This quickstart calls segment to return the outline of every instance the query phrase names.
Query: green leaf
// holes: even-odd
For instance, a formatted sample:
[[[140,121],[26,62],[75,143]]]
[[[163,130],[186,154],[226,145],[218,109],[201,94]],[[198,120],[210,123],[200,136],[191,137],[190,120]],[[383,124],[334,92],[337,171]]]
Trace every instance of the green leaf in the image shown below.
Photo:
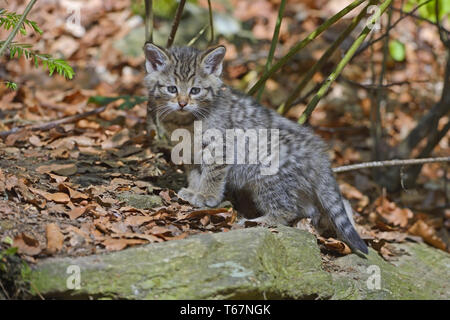
[[[128,110],[139,104],[147,101],[148,99],[147,97],[137,96],[121,96],[123,97],[125,101],[117,107],[120,109],[124,109]]]
[[[117,107],[120,109],[130,109],[139,104],[148,101],[147,97],[141,96],[120,95],[122,96],[113,97],[97,96],[93,96],[89,98],[88,102],[97,104],[98,105],[103,106],[119,100],[125,100]]]
[[[122,99],[119,97],[113,97],[97,96],[93,96],[88,99],[88,103],[92,103],[102,106],[109,104],[117,100]]]
[[[21,18],[23,16],[14,12],[9,12],[3,9],[0,9],[0,27],[2,27],[7,30],[8,30],[16,26],[17,22],[18,24]],[[36,33],[42,34],[43,32],[38,26],[36,22],[31,20],[25,19],[22,24],[19,30],[20,34],[26,35],[26,30],[25,25],[27,25],[33,29]]]
[[[403,43],[398,40],[391,40],[389,43],[389,51],[391,56],[395,61],[400,62],[404,61],[406,57],[406,53],[405,46]]]
[[[7,236],[2,240],[3,243],[11,245],[13,244],[13,239],[11,237]]]
[[[13,90],[17,90],[17,84],[13,82],[9,81],[6,81],[5,84],[7,88]]]
[[[18,43],[14,42],[9,44],[10,54],[10,58],[13,59],[16,55],[19,59],[23,54],[28,60],[33,60],[36,67],[39,67],[38,61],[41,61],[42,65],[43,66],[48,69],[50,77],[55,71],[59,74],[63,76],[67,79],[72,79],[75,73],[71,66],[63,59],[54,59],[51,55],[39,53],[32,50],[32,45],[28,44]],[[0,46],[3,45],[4,41],[0,41]]]

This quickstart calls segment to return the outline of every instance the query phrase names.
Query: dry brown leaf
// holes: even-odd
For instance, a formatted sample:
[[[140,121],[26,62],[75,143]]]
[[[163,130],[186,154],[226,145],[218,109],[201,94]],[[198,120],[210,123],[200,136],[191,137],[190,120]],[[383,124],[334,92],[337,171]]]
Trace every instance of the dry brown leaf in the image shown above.
[[[209,215],[207,215],[203,216],[200,220],[200,223],[204,226],[208,225],[210,223],[211,219]]]
[[[393,231],[389,232],[377,232],[376,234],[376,238],[381,239],[392,242],[398,242],[396,243],[403,242],[407,238],[407,234],[405,233]]]
[[[194,211],[190,213],[185,217],[184,217],[185,219],[189,219],[206,215],[216,215],[216,214],[228,212],[228,209],[226,208],[214,208],[210,209],[206,209]]]
[[[74,220],[76,219],[85,213],[89,207],[88,206],[84,206],[82,207],[76,207],[70,211],[69,210],[68,214],[70,218],[70,219]]]
[[[32,133],[28,130],[21,130],[17,132],[9,135],[8,135],[5,141],[5,145],[8,146],[13,146],[18,141],[26,141],[31,134]]]
[[[190,234],[186,232],[176,236],[164,236],[164,239],[167,240],[180,240],[185,238]]]
[[[414,235],[415,235],[419,236],[423,238],[425,242],[433,246],[442,250],[447,251],[447,247],[445,243],[436,235],[436,231],[422,220],[418,220],[415,224],[408,229],[408,232]]]
[[[47,173],[51,173],[51,172],[55,173],[59,175],[66,176],[74,175],[77,171],[77,167],[75,163],[71,163],[69,164],[59,164],[45,165],[41,166],[36,169],[37,172],[42,174]]]
[[[172,233],[172,232],[169,228],[161,226],[155,225],[157,226],[153,226],[149,231],[149,233],[157,235],[162,234]]]
[[[57,203],[66,203],[70,202],[70,199],[68,195],[64,193],[59,192],[55,193],[51,193],[38,189],[30,187],[28,188],[34,193],[39,195],[43,197],[48,201],[53,201]]]
[[[58,189],[61,191],[65,191],[68,192],[71,199],[80,200],[86,200],[90,197],[89,196],[71,188],[67,185],[63,183],[62,183],[58,185]]]
[[[105,240],[102,244],[104,245],[106,249],[112,251],[116,251],[121,250],[129,246],[146,243],[147,242],[146,240],[138,239],[114,239],[110,238]]]
[[[74,233],[84,238],[86,242],[91,243],[92,241],[93,240],[89,237],[89,233],[78,228],[70,225],[66,227],[65,230],[66,231]]]
[[[414,216],[412,211],[407,208],[400,208],[393,202],[389,201],[386,197],[381,196],[375,200],[374,204],[376,207],[376,212],[388,223],[395,226],[405,227],[408,225],[408,221]]]
[[[0,169],[0,193],[5,192],[6,187],[5,183],[6,178],[1,168]]]
[[[347,244],[339,240],[332,238],[325,239],[325,238],[319,236],[318,238],[321,243],[328,249],[332,251],[336,252],[340,254],[347,255],[351,253],[351,249],[349,248]]]
[[[340,189],[343,195],[348,199],[353,199],[358,200],[358,206],[357,210],[360,211],[364,208],[369,204],[369,197],[360,192],[358,189],[351,185],[347,183],[344,182],[339,184]]]
[[[21,253],[32,256],[39,254],[41,251],[40,245],[38,240],[24,233],[21,233],[14,238],[13,242],[13,246],[18,248],[18,252]]]
[[[122,233],[117,233],[111,234],[111,237],[114,238],[134,238],[147,240],[151,242],[161,242],[162,240],[158,237],[148,234],[142,234],[130,232],[126,232]]]
[[[63,234],[61,232],[59,227],[55,223],[51,223],[46,226],[47,247],[47,251],[52,254],[53,254],[61,250],[63,246],[64,238]]]
[[[162,199],[168,203],[171,203],[171,195],[170,197],[169,192],[168,190],[164,190],[159,193],[159,195]]]
[[[37,137],[39,136],[33,135],[29,138],[29,141],[33,146],[40,147],[45,144],[39,139],[41,138]]]
[[[48,173],[48,174],[55,182],[59,184],[67,180],[67,177],[56,175],[57,174]]]
[[[131,226],[139,226],[147,222],[154,220],[154,217],[146,216],[129,216],[125,219],[125,223]]]
[[[129,134],[129,130],[126,128],[121,130],[108,139],[104,141],[101,145],[102,149],[106,150],[120,147],[128,141],[130,140]]]

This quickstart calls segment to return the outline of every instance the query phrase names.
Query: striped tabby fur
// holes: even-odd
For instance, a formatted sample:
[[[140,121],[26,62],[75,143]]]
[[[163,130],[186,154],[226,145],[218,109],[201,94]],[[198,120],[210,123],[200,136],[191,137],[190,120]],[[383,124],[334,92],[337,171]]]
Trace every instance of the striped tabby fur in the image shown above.
[[[310,218],[317,230],[331,229],[354,250],[368,252],[367,246],[359,236],[351,222],[351,210],[346,210],[338,185],[331,169],[324,142],[307,127],[299,125],[281,116],[274,111],[262,106],[252,98],[234,90],[224,84],[220,77],[225,50],[223,45],[203,52],[189,47],[173,48],[168,51],[151,44],[145,45],[147,75],[145,79],[149,92],[149,112],[153,115],[158,114],[164,125],[175,122],[175,126],[188,127],[194,119],[201,120],[203,130],[214,128],[224,133],[226,129],[240,128],[245,130],[250,128],[279,129],[280,159],[278,174],[272,175],[261,175],[258,164],[198,165],[189,174],[189,186],[180,190],[178,195],[196,206],[216,206],[226,197],[230,198],[237,207],[238,211],[254,221],[270,224],[290,224],[301,218]]]

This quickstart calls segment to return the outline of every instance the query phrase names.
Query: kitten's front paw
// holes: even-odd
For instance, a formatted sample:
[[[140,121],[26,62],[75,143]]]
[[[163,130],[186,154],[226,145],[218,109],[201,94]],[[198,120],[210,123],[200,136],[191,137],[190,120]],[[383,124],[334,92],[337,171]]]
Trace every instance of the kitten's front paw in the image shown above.
[[[191,201],[195,195],[195,192],[192,190],[187,188],[183,188],[177,193],[179,197],[186,201],[191,202]]]
[[[221,203],[221,199],[213,195],[205,195],[187,188],[182,188],[178,193],[179,196],[183,199],[191,203],[193,206],[198,207],[214,207]]]

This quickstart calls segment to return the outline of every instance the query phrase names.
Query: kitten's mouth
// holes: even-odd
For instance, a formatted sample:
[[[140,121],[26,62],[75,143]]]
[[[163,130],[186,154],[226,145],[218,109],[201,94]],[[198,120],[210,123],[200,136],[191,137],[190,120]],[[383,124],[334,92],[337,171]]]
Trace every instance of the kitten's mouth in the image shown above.
[[[189,110],[179,108],[179,109],[174,112],[176,112],[181,115],[186,115],[190,113],[190,111],[187,111]]]

